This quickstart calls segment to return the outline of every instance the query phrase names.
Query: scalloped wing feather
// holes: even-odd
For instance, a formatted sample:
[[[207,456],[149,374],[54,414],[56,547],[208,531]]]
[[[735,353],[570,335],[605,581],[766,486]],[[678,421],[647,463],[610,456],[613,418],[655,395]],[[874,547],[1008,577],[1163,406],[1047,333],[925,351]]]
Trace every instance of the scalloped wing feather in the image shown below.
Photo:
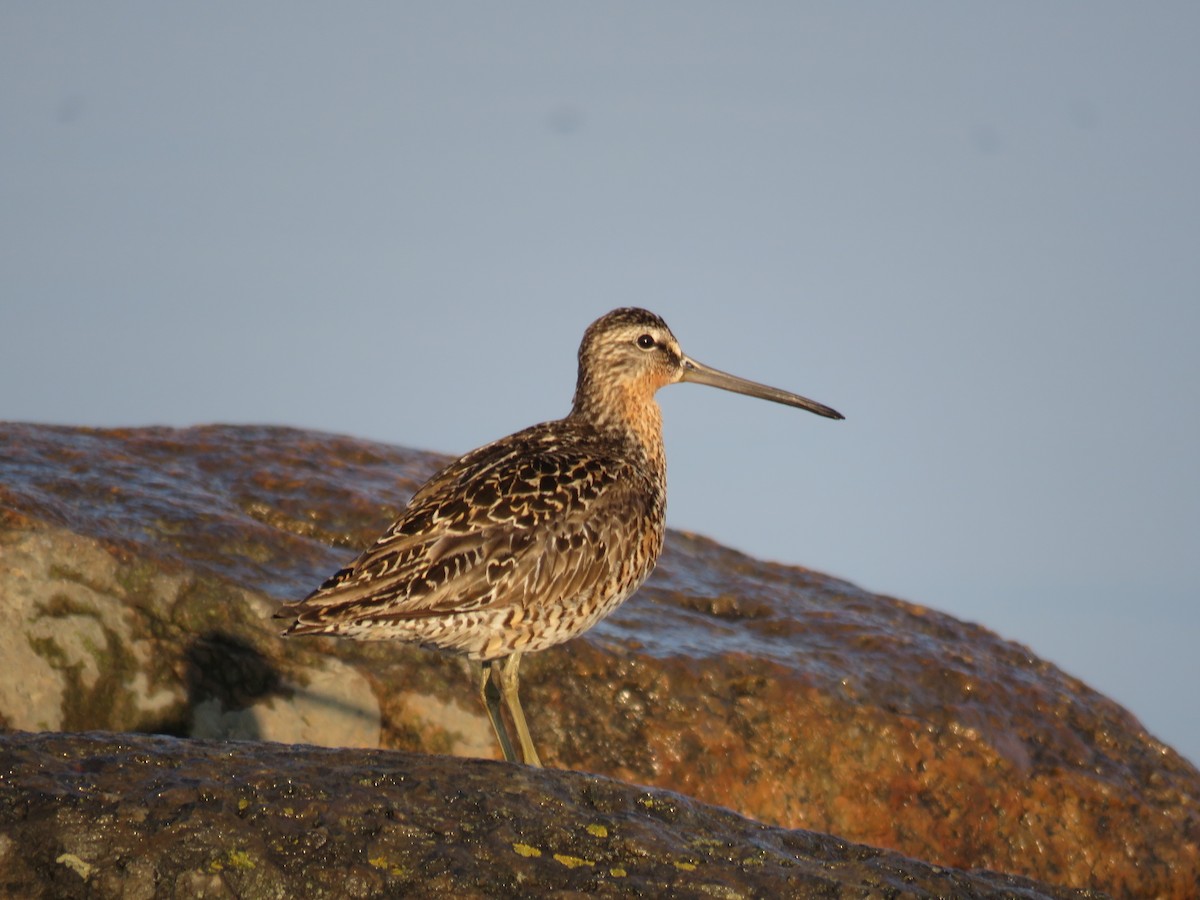
[[[663,492],[639,479],[623,460],[628,450],[604,446],[601,438],[564,440],[562,421],[535,427],[472,452],[440,472],[416,493],[402,516],[351,565],[336,572],[306,599],[284,609],[297,618],[288,633],[317,633],[341,630],[350,622],[377,623],[445,616],[505,606],[548,604],[580,594],[590,585],[635,580],[640,583],[658,555],[657,547],[641,567],[631,560],[628,539],[642,530],[619,525],[662,516]]]

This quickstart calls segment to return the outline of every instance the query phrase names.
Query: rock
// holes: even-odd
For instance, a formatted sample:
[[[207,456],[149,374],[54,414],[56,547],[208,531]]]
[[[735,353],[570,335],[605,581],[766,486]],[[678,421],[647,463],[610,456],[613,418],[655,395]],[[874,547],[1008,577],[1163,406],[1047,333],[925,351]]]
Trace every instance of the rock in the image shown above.
[[[599,776],[440,756],[271,744],[197,741],[137,735],[11,734],[0,736],[0,887],[7,896],[307,898],[541,896],[815,897],[852,896],[1059,898],[1096,896],[1042,885],[1012,876],[947,869],[825,835],[769,827],[676,794],[629,785]]]
[[[1200,773],[1120,707],[1021,647],[978,627],[805,569],[760,562],[693,535],[672,532],[660,568],[638,595],[588,635],[523,662],[521,689],[532,732],[546,763],[674,790],[778,826],[827,832],[947,866],[991,869],[1122,896],[1194,897],[1200,874]],[[494,740],[461,661],[411,647],[310,638],[282,640],[271,616],[278,602],[300,597],[377,535],[442,459],[393,447],[289,429],[238,427],[104,431],[11,424],[0,426],[0,610],[14,626],[0,632],[0,655],[20,677],[0,679],[0,723],[12,729],[117,730],[494,756]]]

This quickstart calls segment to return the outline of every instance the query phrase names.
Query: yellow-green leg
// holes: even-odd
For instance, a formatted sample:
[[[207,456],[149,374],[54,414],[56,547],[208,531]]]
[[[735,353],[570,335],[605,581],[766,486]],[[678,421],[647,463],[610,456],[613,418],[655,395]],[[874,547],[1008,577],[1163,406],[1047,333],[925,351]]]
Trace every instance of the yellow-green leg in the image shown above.
[[[500,691],[492,674],[494,660],[489,660],[478,664],[477,674],[480,697],[483,702],[505,758],[509,762],[517,762],[511,742],[503,723],[500,710]]]
[[[506,761],[518,762],[510,737],[504,724],[501,712],[501,701],[507,706],[521,747],[523,760],[528,765],[541,767],[540,760],[529,734],[527,723],[519,699],[519,673],[520,653],[514,653],[499,660],[488,660],[478,664],[477,675],[479,692]]]
[[[519,667],[521,655],[518,651],[504,659],[502,667],[499,672],[504,700],[508,707],[522,750],[524,761],[527,765],[540,767],[541,763],[529,733],[526,721],[519,699]]]

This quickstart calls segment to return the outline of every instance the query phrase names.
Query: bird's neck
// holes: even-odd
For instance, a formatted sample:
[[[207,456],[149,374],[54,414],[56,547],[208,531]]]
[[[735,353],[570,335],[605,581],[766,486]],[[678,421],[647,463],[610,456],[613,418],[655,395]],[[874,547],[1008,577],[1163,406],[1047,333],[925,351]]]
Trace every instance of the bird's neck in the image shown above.
[[[602,393],[584,390],[576,392],[571,417],[583,420],[600,430],[619,434],[639,448],[656,469],[665,469],[665,457],[663,445],[661,410],[649,386],[634,382],[608,386]]]

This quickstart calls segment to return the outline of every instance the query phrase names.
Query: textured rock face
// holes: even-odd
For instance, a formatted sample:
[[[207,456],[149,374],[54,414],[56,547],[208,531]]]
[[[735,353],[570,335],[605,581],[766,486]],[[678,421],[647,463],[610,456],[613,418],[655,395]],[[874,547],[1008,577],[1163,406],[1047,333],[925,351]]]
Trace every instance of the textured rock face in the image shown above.
[[[195,741],[136,735],[0,734],[0,889],[6,897],[147,897],[344,898],[388,896],[463,897],[597,896],[827,897],[848,896],[1063,898],[1083,895],[998,874],[949,870],[823,835],[772,828],[674,794],[637,787],[596,776],[439,756]]]
[[[585,637],[527,659],[522,666],[523,700],[545,762],[677,790],[779,826],[823,831],[953,867],[994,869],[1125,896],[1193,897],[1200,874],[1200,774],[1119,707],[1020,647],[979,628],[806,570],[762,563],[694,536],[672,533],[661,566],[641,593]],[[0,615],[15,626],[0,631],[0,657],[15,676],[0,677],[0,724],[22,729],[107,729],[494,756],[493,738],[461,662],[408,646],[281,638],[270,616],[279,601],[298,598],[377,535],[442,459],[396,448],[288,429],[226,427],[111,431],[0,424]]]

